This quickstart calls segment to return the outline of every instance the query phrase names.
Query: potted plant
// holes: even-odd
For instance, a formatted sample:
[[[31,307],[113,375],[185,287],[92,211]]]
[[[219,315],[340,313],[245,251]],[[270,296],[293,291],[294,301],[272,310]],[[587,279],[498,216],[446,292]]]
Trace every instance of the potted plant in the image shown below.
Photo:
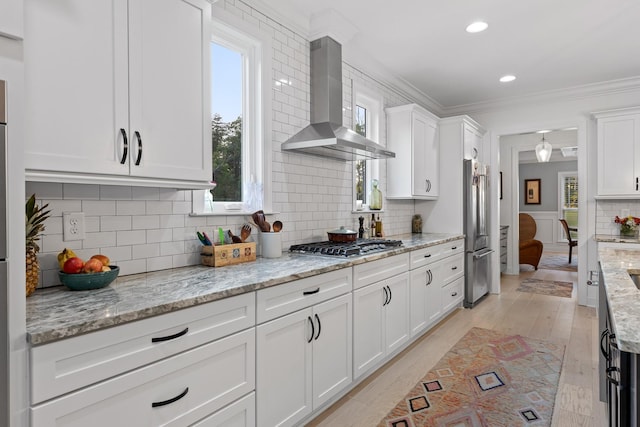
[[[38,284],[40,269],[37,254],[40,248],[36,242],[39,240],[41,234],[45,228],[44,223],[50,216],[50,210],[44,210],[48,207],[48,203],[41,207],[36,204],[35,193],[26,202],[25,216],[26,226],[26,297],[30,296],[35,290]]]
[[[639,224],[640,226],[640,218],[635,217],[631,216],[625,217],[619,218],[621,217],[616,216],[614,220],[616,224],[620,224],[620,236],[635,237],[637,230]]]

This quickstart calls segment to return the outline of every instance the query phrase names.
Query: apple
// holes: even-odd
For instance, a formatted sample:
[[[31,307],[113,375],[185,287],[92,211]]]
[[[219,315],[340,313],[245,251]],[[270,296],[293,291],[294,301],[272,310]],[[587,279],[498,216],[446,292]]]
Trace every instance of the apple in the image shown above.
[[[103,266],[102,268],[102,272],[112,271],[110,270],[112,269],[108,266]]]
[[[77,257],[71,257],[64,262],[63,268],[63,272],[70,274],[76,274],[81,272],[84,266],[84,262],[81,258]]]
[[[103,267],[103,266],[102,262],[98,259],[94,258],[90,258],[84,265],[82,269],[83,272],[88,273],[92,273],[101,272]]]
[[[92,255],[91,259],[96,259],[100,260],[103,266],[109,266],[110,262],[110,259],[106,256],[102,254]]]

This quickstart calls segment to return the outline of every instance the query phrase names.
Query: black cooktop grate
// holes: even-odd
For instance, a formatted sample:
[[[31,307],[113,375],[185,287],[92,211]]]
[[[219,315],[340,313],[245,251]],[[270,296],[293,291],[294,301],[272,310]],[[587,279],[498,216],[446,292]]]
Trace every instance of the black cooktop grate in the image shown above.
[[[294,253],[298,253],[348,257],[349,256],[361,255],[388,250],[402,246],[402,241],[398,240],[374,239],[359,239],[354,242],[350,242],[340,243],[328,241],[292,245],[289,250]]]

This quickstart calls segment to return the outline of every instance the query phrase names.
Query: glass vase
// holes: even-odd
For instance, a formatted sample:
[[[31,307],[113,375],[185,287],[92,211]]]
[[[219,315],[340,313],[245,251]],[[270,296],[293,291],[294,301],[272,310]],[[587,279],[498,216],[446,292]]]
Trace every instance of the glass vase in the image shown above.
[[[638,230],[634,227],[626,225],[621,225],[620,230],[620,236],[629,237],[635,237],[637,236],[637,232]]]
[[[378,189],[378,180],[374,179],[372,182],[372,188],[370,196],[370,201],[369,208],[372,210],[382,210],[382,193],[380,189]]]

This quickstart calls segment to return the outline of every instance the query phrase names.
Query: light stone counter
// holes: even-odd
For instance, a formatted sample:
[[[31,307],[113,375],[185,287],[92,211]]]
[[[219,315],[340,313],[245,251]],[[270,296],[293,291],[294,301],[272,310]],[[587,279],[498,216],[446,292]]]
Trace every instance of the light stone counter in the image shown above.
[[[335,270],[462,238],[460,234],[423,234],[417,235],[389,236],[388,239],[402,239],[403,247],[379,253],[349,258],[285,253],[278,259],[258,259],[254,262],[216,268],[201,266],[193,266],[121,277],[105,288],[86,291],[71,291],[64,287],[37,290],[26,302],[26,317],[27,339],[34,346],[177,310]]]
[[[600,234],[595,234],[593,239],[597,242],[601,242],[624,243],[640,243],[640,238],[636,237],[634,238],[626,237],[622,237],[618,235]]]
[[[640,273],[640,250],[609,248],[598,249],[598,254],[603,274],[607,299],[619,348],[623,351],[640,354],[640,291],[635,285],[628,274],[629,270]]]

